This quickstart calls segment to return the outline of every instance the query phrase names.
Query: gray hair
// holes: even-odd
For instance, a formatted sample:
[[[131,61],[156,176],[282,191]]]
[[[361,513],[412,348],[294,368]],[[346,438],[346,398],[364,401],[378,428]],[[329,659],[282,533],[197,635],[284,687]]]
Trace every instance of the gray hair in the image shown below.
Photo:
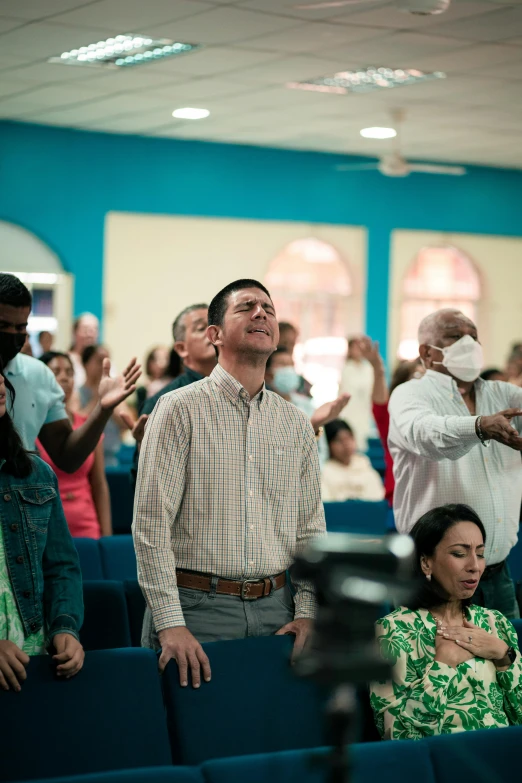
[[[186,328],[185,317],[195,310],[204,309],[208,310],[208,305],[204,303],[200,303],[198,304],[194,304],[187,307],[180,312],[174,321],[172,328],[173,339],[176,342],[185,340],[186,332]]]
[[[420,323],[418,331],[418,341],[420,345],[425,344],[433,344],[439,339],[443,327],[448,325],[447,323],[452,316],[457,321],[465,321],[471,324],[474,323],[464,313],[454,308],[444,308],[428,315]]]

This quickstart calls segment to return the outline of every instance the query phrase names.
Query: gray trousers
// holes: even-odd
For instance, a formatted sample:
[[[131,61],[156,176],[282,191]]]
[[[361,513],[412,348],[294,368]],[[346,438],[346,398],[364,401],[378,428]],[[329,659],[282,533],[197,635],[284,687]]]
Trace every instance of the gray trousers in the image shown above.
[[[250,637],[273,635],[283,626],[294,619],[294,601],[288,585],[280,589],[273,591],[269,596],[250,601],[237,597],[179,587],[179,594],[186,627],[200,643],[223,640],[229,640]],[[147,606],[145,611],[142,634],[142,646],[157,650],[161,647],[154,626],[150,610]]]

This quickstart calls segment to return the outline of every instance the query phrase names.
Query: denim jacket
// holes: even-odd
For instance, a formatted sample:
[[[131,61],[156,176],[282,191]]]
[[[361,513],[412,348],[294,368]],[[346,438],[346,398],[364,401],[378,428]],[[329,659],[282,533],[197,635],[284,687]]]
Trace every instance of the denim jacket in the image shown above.
[[[56,476],[49,466],[38,457],[32,455],[33,471],[29,476],[20,479],[3,471],[4,460],[0,460],[0,521],[2,525],[6,559],[13,590],[26,635],[35,634],[43,625],[48,642],[57,634],[67,632],[79,640],[79,630],[83,621],[83,604],[82,581],[78,556],[66,522],[59,494]]]

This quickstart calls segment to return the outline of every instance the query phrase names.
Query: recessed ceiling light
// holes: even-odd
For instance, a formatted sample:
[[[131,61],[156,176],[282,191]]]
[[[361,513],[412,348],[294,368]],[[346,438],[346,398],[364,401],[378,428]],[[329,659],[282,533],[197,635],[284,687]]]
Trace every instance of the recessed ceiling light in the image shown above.
[[[387,139],[396,137],[397,133],[395,129],[387,127],[368,127],[370,128],[365,128],[360,131],[360,135],[365,138],[372,139]]]
[[[370,66],[351,71],[342,71],[332,75],[304,81],[287,83],[287,88],[342,94],[366,92],[415,84],[423,81],[446,78],[446,74],[440,71],[427,73],[414,69],[399,69],[387,67],[377,67]]]
[[[206,118],[210,115],[210,111],[205,109],[197,108],[193,108],[187,107],[178,109],[172,112],[172,116],[178,119],[197,120]]]
[[[66,65],[76,65],[93,67],[125,67],[145,64],[164,58],[188,53],[198,49],[200,45],[176,42],[169,39],[156,39],[151,36],[132,34],[124,34],[64,52],[60,55],[49,58],[49,62],[58,63]]]

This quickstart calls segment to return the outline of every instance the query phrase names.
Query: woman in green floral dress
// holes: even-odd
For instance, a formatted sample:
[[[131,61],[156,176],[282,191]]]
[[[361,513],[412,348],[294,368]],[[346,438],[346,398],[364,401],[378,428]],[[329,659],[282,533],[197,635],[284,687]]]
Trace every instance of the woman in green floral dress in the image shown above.
[[[79,640],[79,631],[83,618],[82,583],[78,557],[65,520],[54,473],[40,458],[25,451],[6,409],[6,385],[14,401],[14,390],[2,375],[0,366],[0,689],[19,691],[27,676],[26,670],[31,656],[49,653],[53,655],[57,675],[64,678],[73,677],[83,666],[84,652]]]
[[[481,521],[474,511],[465,505],[453,504],[430,510],[417,522],[411,532],[416,547],[418,575],[422,585],[409,607],[401,607],[377,622],[377,634],[382,654],[394,663],[392,681],[372,684],[370,697],[379,733],[385,739],[414,739],[469,730],[522,724],[522,666],[516,633],[512,625],[500,612],[472,605],[472,599],[485,567],[484,557],[485,531]]]

